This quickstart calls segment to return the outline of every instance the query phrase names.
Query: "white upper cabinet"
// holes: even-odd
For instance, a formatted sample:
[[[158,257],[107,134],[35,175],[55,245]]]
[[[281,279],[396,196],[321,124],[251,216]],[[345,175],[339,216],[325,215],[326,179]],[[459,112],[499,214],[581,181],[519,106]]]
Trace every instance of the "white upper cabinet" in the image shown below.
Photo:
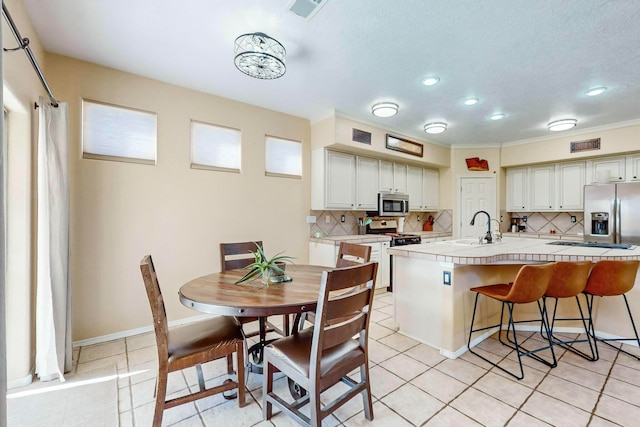
[[[425,169],[423,168],[422,172],[423,186],[422,184],[423,198],[423,210],[428,211],[438,210],[439,204],[439,170]]]
[[[407,168],[407,193],[409,196],[409,211],[419,211],[424,209],[423,200],[423,191],[422,168],[410,165]]]
[[[379,160],[379,192],[394,192],[394,186],[393,163],[389,161]]]
[[[609,157],[611,158],[606,158],[591,160],[586,163],[587,178],[586,183],[597,183],[600,181],[599,176],[602,177],[602,174],[608,174],[609,178],[609,182],[624,182],[626,178],[625,171],[626,161],[626,157]]]
[[[557,201],[556,205],[558,210],[563,211],[579,211],[583,210],[583,196],[584,192],[583,188],[585,183],[585,162],[578,162],[574,163],[562,163],[556,165],[556,186],[558,193]]]
[[[330,151],[326,151],[327,158],[326,169],[326,208],[353,209],[355,204],[356,182],[356,177],[355,156],[343,153]]]
[[[378,210],[377,201],[379,174],[379,168],[377,159],[358,156],[356,158],[356,210]]]
[[[635,155],[630,155],[626,157],[626,173],[627,175],[626,180],[631,182],[632,181],[640,181],[640,153]]]
[[[407,194],[407,164],[394,163],[393,166],[394,188],[393,192]]]
[[[554,185],[555,187],[554,176],[555,169],[554,165],[546,165],[542,166],[530,167],[528,171],[529,181],[529,198],[528,209],[535,211],[547,211],[554,210],[555,201],[554,198]]]
[[[522,211],[527,209],[527,192],[528,188],[527,173],[527,168],[512,168],[507,169],[506,176],[507,211]]]

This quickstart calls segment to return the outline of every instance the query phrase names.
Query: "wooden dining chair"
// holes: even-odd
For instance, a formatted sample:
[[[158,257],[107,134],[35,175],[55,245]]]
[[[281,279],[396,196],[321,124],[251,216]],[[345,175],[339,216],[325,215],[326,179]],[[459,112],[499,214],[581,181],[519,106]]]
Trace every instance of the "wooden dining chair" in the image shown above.
[[[265,348],[263,390],[263,416],[266,421],[272,417],[273,404],[302,425],[320,427],[323,419],[358,394],[362,395],[366,420],[373,420],[368,351],[368,334],[378,262],[323,271],[314,327],[297,332],[294,323],[294,331],[291,336],[275,341]],[[308,393],[289,404],[273,390],[274,374],[279,371],[306,390]],[[320,394],[341,380],[350,389],[327,405],[322,406]],[[360,379],[357,383],[348,374],[358,367],[360,372]],[[306,416],[298,409],[310,404],[310,416]],[[338,292],[356,288],[351,292]],[[337,324],[334,319],[342,319]]]
[[[356,244],[345,242],[340,242],[339,249],[336,261],[336,268],[359,265],[370,262],[372,248],[369,246]],[[315,312],[306,312],[301,315],[298,328],[301,330],[305,328],[305,322],[308,322],[312,324],[315,322]]]
[[[356,265],[369,262],[371,257],[372,248],[366,245],[362,245],[345,242],[340,242],[338,254],[336,262],[336,267],[339,268]]]
[[[222,272],[229,270],[245,268],[254,262],[255,258],[252,252],[255,252],[258,246],[263,247],[263,241],[249,241],[251,242],[220,243],[220,263]],[[262,326],[266,328],[266,332],[275,332],[283,336],[288,335],[290,326],[290,320],[288,315],[283,315],[282,324],[282,329],[269,322]],[[244,325],[249,323],[259,321],[258,317],[239,317],[238,320]],[[258,335],[259,331],[254,331],[246,334],[247,338]]]
[[[244,337],[239,323],[234,317],[220,316],[175,328],[169,329],[163,298],[151,256],[147,255],[139,263],[153,318],[158,355],[158,373],[155,393],[156,401],[153,422],[153,427],[161,427],[164,410],[236,388],[240,408],[246,405],[245,389],[244,358]],[[166,400],[168,373],[192,367],[196,368],[200,391],[172,399]],[[229,379],[217,386],[206,389],[201,364],[226,357],[228,374],[233,374],[233,353],[237,354],[237,382]]]

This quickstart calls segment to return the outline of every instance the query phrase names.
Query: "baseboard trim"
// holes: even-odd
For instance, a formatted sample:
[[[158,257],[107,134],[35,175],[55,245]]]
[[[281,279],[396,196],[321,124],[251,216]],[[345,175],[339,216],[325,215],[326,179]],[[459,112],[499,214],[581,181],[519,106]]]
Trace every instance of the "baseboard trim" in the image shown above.
[[[33,381],[33,375],[31,372],[30,374],[24,377],[8,381],[7,384],[7,389],[10,390],[16,388],[22,387],[31,384]]]
[[[153,332],[153,325],[142,327],[105,335],[76,341],[73,342],[73,348],[97,344],[141,334],[151,332]],[[170,327],[175,327],[207,319],[213,317],[210,315],[206,315],[201,315],[195,316],[168,322]]]

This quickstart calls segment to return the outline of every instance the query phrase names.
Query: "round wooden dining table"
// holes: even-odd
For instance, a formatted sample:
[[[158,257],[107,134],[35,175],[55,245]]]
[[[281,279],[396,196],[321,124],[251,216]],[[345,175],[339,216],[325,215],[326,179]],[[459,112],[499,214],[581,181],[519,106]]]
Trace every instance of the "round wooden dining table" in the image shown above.
[[[265,317],[274,315],[297,314],[315,310],[319,294],[322,272],[333,268],[321,266],[288,264],[286,268],[286,274],[293,280],[285,282],[272,284],[266,286],[259,280],[237,284],[236,283],[247,271],[243,269],[231,270],[206,275],[192,280],[183,285],[179,291],[179,297],[182,304],[199,312],[240,317]]]

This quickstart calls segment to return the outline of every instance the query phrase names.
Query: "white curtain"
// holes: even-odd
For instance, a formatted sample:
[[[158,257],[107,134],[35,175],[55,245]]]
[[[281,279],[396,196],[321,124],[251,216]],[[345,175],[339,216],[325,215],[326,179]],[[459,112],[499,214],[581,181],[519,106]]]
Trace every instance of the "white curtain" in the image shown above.
[[[49,381],[58,378],[64,382],[64,372],[70,371],[72,362],[71,321],[71,294],[69,274],[69,203],[67,103],[60,103],[55,108],[46,100],[41,97],[39,101],[39,119],[37,177],[37,271],[36,306],[36,373],[41,380]]]

